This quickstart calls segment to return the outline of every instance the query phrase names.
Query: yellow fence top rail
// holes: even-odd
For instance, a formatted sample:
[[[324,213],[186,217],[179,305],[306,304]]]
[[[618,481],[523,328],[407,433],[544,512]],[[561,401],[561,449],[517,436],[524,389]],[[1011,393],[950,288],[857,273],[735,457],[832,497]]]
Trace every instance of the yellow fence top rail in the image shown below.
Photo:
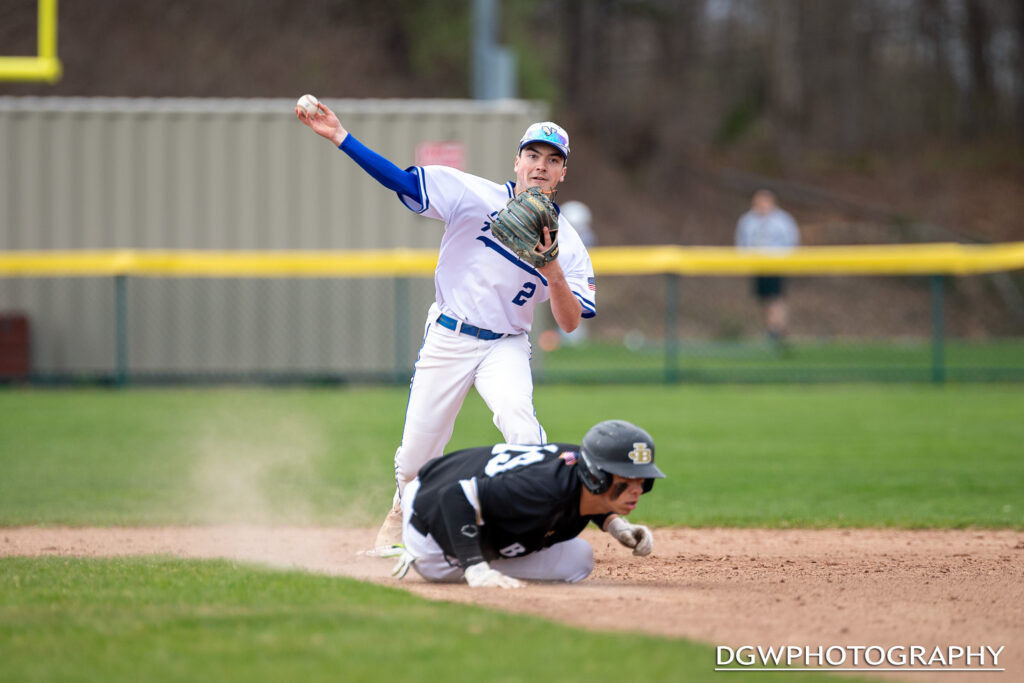
[[[1024,242],[984,245],[968,245],[952,243],[803,247],[785,252],[769,252],[720,247],[646,246],[624,247],[594,247],[590,251],[596,275],[638,275],[671,273],[694,276],[765,274],[769,275],[908,274],[941,274],[962,275],[1024,269]],[[315,251],[79,250],[55,251],[0,251],[0,277],[70,276],[235,277],[332,277],[349,278],[414,276],[431,276],[437,264],[436,249],[392,249],[384,250]]]
[[[111,275],[197,277],[384,277],[432,275],[437,261],[437,250],[390,249],[386,250],[323,251],[196,251],[180,250],[14,251],[0,252],[0,275],[15,276],[98,276]]]
[[[769,251],[740,250],[730,247],[693,247],[671,246],[639,247],[611,247],[592,251],[592,258],[596,272],[607,275],[674,273],[685,275],[751,275],[920,274],[945,274],[960,275],[1011,270],[1024,268],[1024,242],[984,245],[969,245],[953,243],[803,247],[787,251]]]

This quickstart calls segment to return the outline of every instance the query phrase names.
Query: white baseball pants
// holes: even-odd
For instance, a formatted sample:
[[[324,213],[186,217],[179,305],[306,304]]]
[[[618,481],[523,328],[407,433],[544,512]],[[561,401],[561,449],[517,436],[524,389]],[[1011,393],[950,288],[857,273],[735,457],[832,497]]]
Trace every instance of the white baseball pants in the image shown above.
[[[493,421],[506,443],[537,444],[546,442],[546,435],[536,417],[532,401],[533,385],[530,363],[531,347],[527,334],[507,336],[494,340],[481,340],[446,328],[436,323],[439,313],[436,304],[430,307],[425,327],[424,340],[414,369],[401,444],[395,455],[395,472],[399,498],[425,462],[442,455],[452,435],[456,418],[468,392],[473,385],[493,413]]]
[[[589,543],[578,537],[521,557],[496,559],[488,562],[490,567],[504,574],[518,579],[575,583],[583,580],[589,576],[594,566],[593,550]],[[406,486],[403,502],[403,543],[406,551],[416,558],[413,568],[427,581],[438,582],[458,582],[464,579],[464,570],[449,561],[432,535],[423,535],[411,525],[413,502],[420,483],[416,478]]]

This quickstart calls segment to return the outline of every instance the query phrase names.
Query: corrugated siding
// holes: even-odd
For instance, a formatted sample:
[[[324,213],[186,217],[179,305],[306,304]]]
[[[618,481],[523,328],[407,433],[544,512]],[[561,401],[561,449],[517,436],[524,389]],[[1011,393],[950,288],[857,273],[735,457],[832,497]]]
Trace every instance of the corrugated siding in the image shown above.
[[[415,215],[341,153],[294,118],[294,100],[214,100],[210,99],[0,98],[0,246],[1,250],[101,248],[277,249],[335,249],[437,246],[443,224]],[[157,375],[205,373],[248,374],[354,375],[399,372],[412,364],[434,285],[427,278],[398,283],[388,280],[131,279],[127,281],[128,367],[132,373]],[[510,178],[516,140],[531,122],[548,117],[542,105],[518,101],[490,103],[437,100],[326,100],[352,134],[400,166],[412,165],[416,144],[425,141],[461,141],[467,149],[467,171],[501,182]],[[33,331],[33,369],[39,376],[110,372],[115,368],[114,284],[108,279],[7,279],[0,279],[0,311],[27,311]]]

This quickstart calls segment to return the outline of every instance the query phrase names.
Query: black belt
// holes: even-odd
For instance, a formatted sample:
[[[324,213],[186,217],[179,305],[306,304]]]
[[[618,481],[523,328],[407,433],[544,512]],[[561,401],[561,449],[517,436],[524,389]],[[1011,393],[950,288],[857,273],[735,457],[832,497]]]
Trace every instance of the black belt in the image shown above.
[[[410,520],[411,526],[423,536],[427,536],[429,532],[426,522],[413,511]]]
[[[458,320],[442,314],[437,318],[437,322],[442,326],[453,331],[457,330],[461,333],[466,335],[484,340],[493,340],[503,338],[504,334],[481,328],[465,323],[459,324]]]

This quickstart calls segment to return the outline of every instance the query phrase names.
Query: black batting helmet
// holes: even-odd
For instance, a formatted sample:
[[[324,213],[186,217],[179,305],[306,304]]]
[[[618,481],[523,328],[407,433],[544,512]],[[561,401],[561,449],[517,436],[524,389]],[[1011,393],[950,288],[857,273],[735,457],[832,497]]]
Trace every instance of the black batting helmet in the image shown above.
[[[594,494],[601,494],[610,487],[613,474],[628,478],[644,478],[643,493],[650,491],[656,478],[664,478],[665,474],[654,464],[654,441],[646,431],[629,422],[621,420],[608,420],[593,426],[582,439],[578,474],[585,487]]]

